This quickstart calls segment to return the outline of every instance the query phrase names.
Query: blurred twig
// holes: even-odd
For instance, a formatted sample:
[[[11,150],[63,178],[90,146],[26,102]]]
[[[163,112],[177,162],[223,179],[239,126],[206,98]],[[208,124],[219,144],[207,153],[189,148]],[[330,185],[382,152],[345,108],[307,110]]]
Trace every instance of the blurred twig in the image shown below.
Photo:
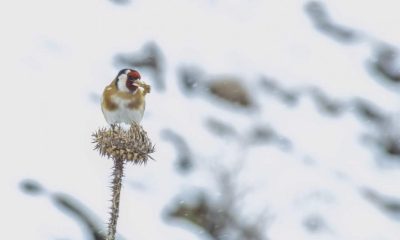
[[[179,83],[184,93],[189,94],[195,93],[195,92],[200,90],[204,90],[205,86],[204,85],[204,74],[202,70],[193,66],[183,66],[179,68],[178,73],[179,79]]]
[[[309,16],[313,23],[316,28],[322,32],[342,42],[349,43],[353,42],[359,39],[359,37],[356,31],[335,23],[332,21],[322,3],[315,1],[310,1],[305,6],[305,11]]]
[[[79,223],[90,235],[93,240],[105,240],[106,238],[105,234],[103,234],[104,230],[103,230],[98,223],[100,221],[96,218],[95,218],[93,213],[88,213],[88,208],[78,201],[70,196],[66,194],[60,193],[50,193],[46,192],[44,188],[40,184],[33,180],[28,179],[21,181],[21,188],[27,193],[35,195],[40,194],[48,196],[54,203],[57,206],[66,213],[73,215]]]
[[[141,50],[137,53],[127,54],[119,54],[115,56],[115,61],[118,66],[121,65],[125,67],[135,68],[139,68],[142,70],[148,70],[152,73],[153,77],[152,79],[155,89],[160,90],[165,90],[164,67],[164,60],[163,55],[159,47],[153,42],[148,42],[150,43],[145,44]]]
[[[265,216],[260,214],[258,217],[253,217],[256,221],[248,222],[242,217],[239,210],[241,208],[240,203],[246,193],[238,191],[237,176],[241,168],[239,163],[236,168],[228,169],[219,166],[218,171],[213,171],[216,177],[215,182],[219,193],[216,198],[213,194],[208,191],[199,191],[195,200],[187,203],[179,199],[174,203],[178,203],[168,212],[168,218],[175,218],[184,219],[202,228],[212,239],[219,240],[227,239],[238,240],[246,239],[247,240],[263,240],[267,238],[264,236],[265,230]],[[259,211],[263,212],[264,210]]]
[[[389,81],[393,83],[400,83],[400,55],[399,50],[386,44],[382,44],[377,48],[375,49],[374,53],[375,57],[370,63],[371,68],[382,76]]]
[[[210,131],[214,133],[220,137],[232,137],[237,135],[237,133],[233,126],[232,126],[227,123],[212,117],[209,117],[206,121],[206,125]]]
[[[305,10],[313,22],[315,27],[322,32],[342,42],[347,43],[355,42],[357,40],[363,40],[369,43],[373,53],[372,58],[367,66],[373,70],[373,72],[378,73],[385,80],[392,83],[400,83],[400,54],[398,49],[378,39],[367,34],[361,34],[361,31],[357,30],[353,30],[335,23],[331,20],[323,4],[317,1],[310,1],[305,6]]]
[[[296,99],[302,98],[308,96],[315,104],[318,109],[323,113],[328,114],[332,117],[339,117],[345,113],[349,113],[353,114],[366,125],[370,127],[373,136],[369,135],[369,139],[383,151],[387,155],[396,157],[400,157],[400,130],[396,130],[398,124],[397,117],[393,114],[387,113],[374,104],[371,100],[367,100],[359,97],[351,99],[335,99],[316,87],[303,87],[295,89],[281,86],[274,80],[262,77],[259,82],[260,89],[268,94],[286,104],[287,103],[286,99],[280,96],[287,94],[296,96]]]
[[[280,100],[288,105],[293,106],[298,103],[299,97],[299,91],[294,89],[285,88],[278,83],[278,82],[273,79],[266,77],[262,76],[259,82],[259,84],[261,89],[262,89],[269,94],[270,94],[276,97]]]
[[[186,173],[191,170],[192,170],[194,164],[192,159],[192,155],[189,147],[183,137],[179,135],[175,132],[173,130],[167,129],[163,130],[161,134],[162,134],[163,138],[172,142],[176,149],[177,155],[178,155],[177,160],[177,166],[180,171],[184,173]]]
[[[396,199],[388,196],[385,196],[371,189],[362,189],[361,191],[363,196],[367,198],[370,202],[374,204],[378,207],[384,212],[395,218],[396,220],[400,220],[400,199]]]
[[[132,1],[128,0],[109,0],[112,2],[119,5],[126,5],[130,3]]]

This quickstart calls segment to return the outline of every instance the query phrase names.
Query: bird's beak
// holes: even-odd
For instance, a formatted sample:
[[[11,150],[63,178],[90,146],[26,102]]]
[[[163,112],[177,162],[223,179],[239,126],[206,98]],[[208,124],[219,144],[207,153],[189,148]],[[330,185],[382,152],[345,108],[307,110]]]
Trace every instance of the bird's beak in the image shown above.
[[[145,83],[141,81],[138,81],[133,84],[133,85],[138,87],[142,87],[146,84]]]

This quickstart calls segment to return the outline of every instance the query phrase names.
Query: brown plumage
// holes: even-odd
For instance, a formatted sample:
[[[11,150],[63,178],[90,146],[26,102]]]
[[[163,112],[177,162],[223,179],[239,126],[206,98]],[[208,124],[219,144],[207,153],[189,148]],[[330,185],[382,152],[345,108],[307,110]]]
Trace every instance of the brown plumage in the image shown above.
[[[103,104],[105,108],[111,111],[118,109],[118,105],[112,100],[112,96],[117,96],[130,102],[126,106],[131,109],[136,109],[140,107],[144,102],[145,98],[145,95],[150,92],[150,86],[145,84],[142,84],[143,90],[138,89],[135,93],[123,92],[118,90],[116,86],[116,80],[114,80],[104,89],[103,96],[103,100],[102,104]]]
[[[133,121],[139,123],[142,119],[145,107],[145,97],[150,91],[150,86],[142,82],[137,79],[134,83],[136,87],[133,92],[128,89],[118,89],[118,76],[104,89],[101,106],[107,122],[111,124],[123,122],[129,124]],[[123,79],[119,81],[124,81],[124,77]]]

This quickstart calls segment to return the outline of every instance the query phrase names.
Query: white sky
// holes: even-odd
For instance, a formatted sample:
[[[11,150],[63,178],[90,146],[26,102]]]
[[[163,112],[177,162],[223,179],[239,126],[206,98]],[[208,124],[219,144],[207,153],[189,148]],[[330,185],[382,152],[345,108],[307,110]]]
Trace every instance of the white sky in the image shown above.
[[[155,156],[159,160],[140,168],[129,167],[125,181],[143,181],[148,189],[144,192],[135,192],[125,187],[122,198],[122,211],[118,229],[128,239],[207,239],[198,235],[196,228],[185,229],[165,224],[160,216],[165,206],[183,187],[200,186],[206,188],[212,184],[202,179],[202,173],[183,180],[174,173],[175,154],[171,145],[160,138],[159,132],[166,127],[172,128],[189,139],[199,157],[211,162],[218,156],[229,164],[234,157],[220,153],[222,148],[227,152],[237,144],[216,140],[205,131],[204,117],[212,115],[229,122],[242,132],[254,123],[269,123],[294,141],[297,150],[292,155],[270,147],[254,147],[245,154],[250,161],[241,179],[242,186],[251,185],[258,189],[247,201],[270,209],[275,218],[267,232],[271,239],[398,239],[400,226],[362,198],[357,191],[358,187],[367,186],[400,198],[400,191],[396,184],[400,179],[399,169],[379,169],[373,155],[360,143],[359,134],[366,129],[354,117],[346,115],[338,120],[320,116],[313,103],[306,100],[297,108],[292,110],[259,94],[253,89],[257,76],[264,75],[280,80],[284,86],[316,86],[335,97],[349,98],[355,96],[366,98],[389,111],[398,111],[399,101],[398,94],[381,85],[366,72],[365,61],[372,53],[369,43],[343,45],[316,31],[302,9],[306,1],[286,0],[281,1],[175,0],[166,1],[138,0],[126,6],[118,6],[104,0],[72,1],[28,0],[0,2],[0,54],[2,92],[0,96],[0,107],[3,111],[0,127],[2,148],[3,166],[0,171],[0,187],[4,192],[0,206],[0,226],[4,227],[2,237],[9,239],[85,239],[77,223],[61,213],[45,198],[26,197],[18,188],[18,183],[25,178],[36,179],[52,191],[60,191],[71,194],[89,206],[102,219],[107,219],[109,192],[108,186],[111,162],[101,158],[93,151],[90,136],[95,129],[105,125],[99,106],[90,101],[90,93],[99,94],[118,71],[112,64],[116,53],[138,51],[147,41],[153,41],[161,47],[166,59],[167,93],[154,92],[149,96],[146,114],[143,124],[158,147]],[[188,99],[181,94],[176,84],[177,68],[185,64],[193,64],[205,68],[209,74],[229,73],[245,77],[247,86],[264,106],[258,115],[246,116],[224,110],[201,98]],[[400,18],[398,1],[351,1],[326,1],[328,12],[337,22],[398,46],[400,42]],[[322,235],[313,236],[302,229],[301,222],[304,215],[318,211],[328,222],[331,229]],[[325,190],[333,195],[333,203],[322,203],[319,199],[306,201],[307,197]],[[312,168],[300,161],[307,154],[317,162]],[[336,173],[344,175],[345,179],[337,180]],[[186,117],[191,111],[190,122]]]

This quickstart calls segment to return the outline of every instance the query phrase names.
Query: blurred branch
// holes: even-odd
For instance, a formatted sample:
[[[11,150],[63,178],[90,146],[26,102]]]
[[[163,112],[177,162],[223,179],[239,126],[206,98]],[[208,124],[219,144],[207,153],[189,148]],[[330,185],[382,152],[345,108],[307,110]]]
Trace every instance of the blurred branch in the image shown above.
[[[314,234],[323,232],[324,230],[325,232],[330,230],[327,225],[324,219],[320,214],[314,213],[307,216],[303,219],[303,225],[309,232]]]
[[[54,203],[60,209],[69,214],[73,215],[82,227],[91,235],[91,239],[96,240],[106,240],[106,235],[101,233],[105,230],[103,230],[98,223],[100,221],[95,218],[93,213],[88,213],[88,208],[78,201],[70,196],[65,194],[59,193],[47,193],[41,185],[35,181],[30,179],[26,179],[22,181],[20,186],[22,190],[29,194],[40,194],[48,196]]]
[[[172,142],[176,149],[176,152],[178,156],[177,159],[177,166],[180,171],[184,173],[188,172],[188,171],[192,170],[193,166],[193,164],[192,155],[189,147],[183,137],[179,135],[172,130],[170,129],[165,129],[167,130],[163,130],[161,134],[164,139]]]
[[[277,81],[265,77],[261,77],[259,81],[259,85],[261,90],[272,96],[276,98],[285,104],[293,106],[298,103],[301,97],[309,96],[313,101],[319,110],[324,113],[328,114],[332,116],[338,116],[345,111],[348,106],[348,103],[334,99],[330,97],[325,93],[321,90],[315,87],[305,87],[294,89],[281,86]]]
[[[153,81],[155,89],[160,90],[165,90],[164,69],[164,60],[163,55],[159,47],[153,42],[149,42],[143,46],[140,52],[131,54],[117,54],[115,58],[116,65],[122,65],[123,67],[138,68],[142,70],[148,70],[152,73],[153,77]]]
[[[333,98],[328,97],[325,93],[320,90],[316,88],[311,88],[309,94],[312,98],[316,104],[318,109],[325,113],[329,114],[333,116],[338,116],[345,110],[346,104],[333,99]]]
[[[390,198],[392,197],[385,196],[371,189],[362,189],[361,192],[364,197],[372,203],[376,205],[378,207],[386,214],[388,214],[393,217],[397,220],[400,220],[400,199]]]
[[[126,5],[132,2],[129,0],[109,0],[112,2],[118,5]]]
[[[216,97],[224,101],[232,104],[238,106],[245,108],[253,108],[254,104],[253,99],[251,99],[250,95],[246,88],[242,85],[241,80],[227,76],[222,76],[224,77],[213,78],[208,81],[207,86],[209,92]]]
[[[392,114],[386,113],[381,109],[370,101],[361,98],[357,98],[346,100],[334,99],[318,88],[312,87],[304,87],[294,90],[290,88],[286,88],[280,85],[276,81],[264,77],[259,80],[260,89],[264,91],[271,96],[276,98],[285,104],[287,104],[287,99],[280,97],[283,95],[292,95],[296,96],[296,103],[298,98],[309,96],[319,110],[323,113],[328,114],[332,117],[338,117],[347,112],[351,113],[355,115],[365,124],[372,128],[373,136],[369,139],[372,139],[374,144],[378,146],[385,154],[396,157],[400,157],[400,130],[396,130],[398,124],[397,117]],[[271,133],[263,135],[271,137]]]
[[[216,176],[215,182],[219,193],[217,199],[207,191],[199,191],[194,202],[187,203],[179,199],[176,200],[173,208],[168,211],[167,216],[170,219],[178,218],[186,220],[203,229],[212,239],[219,240],[227,239],[238,240],[246,239],[247,240],[264,240],[265,225],[264,216],[261,215],[252,222],[246,222],[239,212],[240,206],[239,201],[243,199],[244,193],[238,192],[237,175],[241,167],[239,166],[231,170],[221,167],[215,172]]]
[[[276,81],[272,79],[266,77],[262,77],[259,82],[260,88],[267,92],[269,94],[273,95],[283,102],[288,105],[293,106],[298,103],[299,97],[299,92],[297,91],[286,88],[284,88]]]
[[[203,96],[212,96],[216,100],[220,102],[227,103],[232,106],[239,107],[243,109],[253,109],[255,106],[254,100],[248,90],[243,83],[243,79],[227,75],[214,77],[208,75],[200,69],[192,66],[184,66],[186,67],[181,67],[178,74],[179,74],[180,85],[185,93],[191,94],[196,93],[203,93]]]
[[[312,1],[305,5],[305,11],[313,22],[315,27],[323,33],[334,38],[335,39],[347,43],[362,39],[368,42],[373,50],[373,54],[372,59],[367,66],[371,68],[373,72],[377,73],[387,81],[394,83],[400,83],[400,57],[399,50],[392,46],[366,34],[361,34],[360,31],[353,30],[333,23],[328,14],[322,2]]]
[[[382,76],[387,80],[393,83],[400,83],[400,55],[398,50],[385,44],[381,44],[374,52],[375,57],[370,63],[371,68]]]
[[[275,131],[275,130],[268,126],[254,126],[249,132],[247,137],[247,141],[251,144],[269,143],[276,144],[284,150],[288,151],[291,150],[292,146],[292,142],[287,138],[281,135]]]
[[[65,210],[73,215],[78,219],[80,223],[82,223],[91,235],[93,240],[106,240],[106,235],[102,234],[102,230],[98,224],[96,224],[94,219],[88,216],[93,214],[87,214],[87,207],[85,207],[80,203],[71,197],[65,194],[55,193],[50,196],[54,203],[62,209]]]
[[[215,118],[209,117],[206,121],[206,125],[210,131],[219,137],[226,139],[226,137],[234,137],[241,142],[243,140],[247,144],[263,144],[268,143],[276,144],[286,150],[291,150],[292,144],[290,140],[278,134],[275,130],[270,127],[266,126],[252,126],[250,130],[246,131],[244,135],[239,134],[235,128],[227,123],[222,121]]]
[[[358,98],[352,101],[353,108],[356,114],[358,114],[361,118],[366,120],[368,123],[372,123],[376,125],[381,125],[386,121],[387,117],[379,108],[373,105],[369,102],[363,99]]]
[[[200,69],[193,66],[182,66],[178,71],[179,80],[180,86],[181,86],[184,93],[190,94],[195,93],[195,92],[200,90],[204,90],[204,81],[203,83],[204,74]]]
[[[227,123],[222,121],[215,118],[209,117],[210,118],[206,119],[206,125],[210,131],[216,134],[217,136],[222,137],[232,137],[237,135],[237,133],[233,126],[232,126]]]
[[[347,43],[351,43],[359,39],[358,35],[355,31],[343,26],[337,24],[332,21],[322,3],[315,1],[311,1],[305,5],[305,10],[307,14],[308,14],[314,25],[319,31],[337,40]]]

